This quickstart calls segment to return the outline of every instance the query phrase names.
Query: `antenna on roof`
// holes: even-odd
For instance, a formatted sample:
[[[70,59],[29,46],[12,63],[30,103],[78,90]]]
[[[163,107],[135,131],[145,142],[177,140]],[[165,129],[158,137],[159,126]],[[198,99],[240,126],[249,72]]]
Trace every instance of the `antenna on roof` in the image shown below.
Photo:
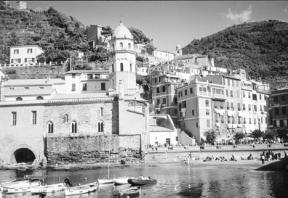
[[[122,15],[120,18],[120,24],[123,23],[124,18],[123,17]]]

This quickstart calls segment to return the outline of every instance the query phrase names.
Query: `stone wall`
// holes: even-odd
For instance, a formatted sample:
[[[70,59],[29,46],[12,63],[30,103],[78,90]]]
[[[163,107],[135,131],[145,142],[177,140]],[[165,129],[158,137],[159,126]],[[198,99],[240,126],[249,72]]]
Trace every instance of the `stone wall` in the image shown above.
[[[45,154],[47,158],[48,165],[62,164],[73,163],[80,163],[82,162],[89,163],[108,162],[109,156],[109,148],[111,151],[111,153],[115,153],[111,156],[116,156],[115,155],[116,152],[118,156],[119,140],[118,136],[109,136],[103,135],[101,136],[89,136],[67,137],[49,137],[45,138]],[[116,157],[110,157],[113,159]]]

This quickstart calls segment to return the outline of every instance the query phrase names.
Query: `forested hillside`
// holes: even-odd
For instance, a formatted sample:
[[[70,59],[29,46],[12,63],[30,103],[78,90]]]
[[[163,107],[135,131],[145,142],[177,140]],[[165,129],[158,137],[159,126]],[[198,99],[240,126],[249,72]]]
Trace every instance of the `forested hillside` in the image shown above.
[[[281,84],[281,82],[287,82],[288,72],[288,23],[274,20],[270,20],[268,21],[245,23],[227,28],[217,33],[203,38],[194,40],[183,49],[183,54],[196,53],[201,53],[210,55],[214,57],[216,66],[225,67],[233,69],[238,68],[242,68],[246,69],[251,77],[256,78],[261,78],[270,82],[274,85]]]

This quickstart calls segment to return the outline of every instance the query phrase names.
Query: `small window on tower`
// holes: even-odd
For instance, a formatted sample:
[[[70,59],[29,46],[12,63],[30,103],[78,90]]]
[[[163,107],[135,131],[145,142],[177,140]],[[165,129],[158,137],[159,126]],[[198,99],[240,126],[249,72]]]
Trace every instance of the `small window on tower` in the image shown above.
[[[121,72],[125,70],[124,69],[123,63],[120,63],[120,70]]]
[[[130,72],[132,72],[132,64],[130,64]]]
[[[123,44],[124,43],[120,42],[120,48],[123,48]]]
[[[131,49],[131,43],[128,43],[128,48]]]

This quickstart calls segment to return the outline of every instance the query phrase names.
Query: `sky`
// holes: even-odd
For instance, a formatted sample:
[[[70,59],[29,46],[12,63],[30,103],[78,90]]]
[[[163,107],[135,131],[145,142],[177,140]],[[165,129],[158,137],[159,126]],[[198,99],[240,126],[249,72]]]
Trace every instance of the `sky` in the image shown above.
[[[157,49],[174,52],[177,44],[183,47],[190,43],[194,39],[199,39],[217,32],[232,25],[247,22],[260,21],[273,19],[288,22],[288,1],[273,1],[268,1],[27,1],[28,8],[47,8],[51,6],[64,14],[75,17],[86,26],[94,24],[95,25],[110,26],[114,29],[119,23],[121,19],[127,27],[134,27],[143,31],[148,37],[153,39],[153,43]]]

